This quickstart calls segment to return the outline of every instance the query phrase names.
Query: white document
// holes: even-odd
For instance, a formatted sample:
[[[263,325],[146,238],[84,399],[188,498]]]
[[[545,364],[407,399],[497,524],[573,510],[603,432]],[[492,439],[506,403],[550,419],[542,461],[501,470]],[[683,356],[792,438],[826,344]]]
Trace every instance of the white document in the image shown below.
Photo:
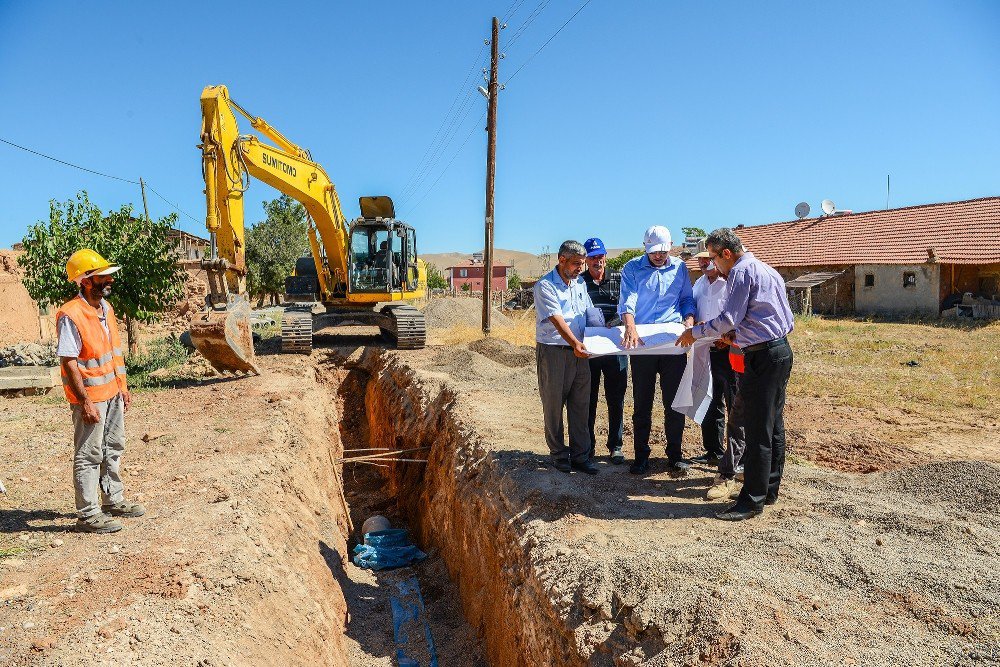
[[[677,391],[671,402],[671,407],[700,424],[703,420],[712,399],[712,381],[709,352],[716,338],[704,338],[697,340],[689,349],[675,345],[675,341],[686,328],[682,323],[644,324],[636,325],[637,332],[645,344],[630,350],[625,350],[620,346],[625,327],[586,327],[584,344],[588,352],[593,356],[617,354],[633,355],[656,354],[686,354],[690,350],[690,356]]]
[[[713,397],[713,383],[711,369],[710,352],[716,339],[703,338],[696,341],[691,347],[691,354],[671,405],[672,409],[685,415],[699,424],[702,423]]]
[[[682,323],[666,323],[664,324],[640,324],[635,326],[639,336],[645,344],[630,350],[626,350],[621,347],[621,342],[624,331],[624,326],[612,327],[587,327],[585,333],[584,344],[588,352],[593,356],[599,356],[613,354],[686,354],[686,349],[674,344],[679,335],[686,329]]]

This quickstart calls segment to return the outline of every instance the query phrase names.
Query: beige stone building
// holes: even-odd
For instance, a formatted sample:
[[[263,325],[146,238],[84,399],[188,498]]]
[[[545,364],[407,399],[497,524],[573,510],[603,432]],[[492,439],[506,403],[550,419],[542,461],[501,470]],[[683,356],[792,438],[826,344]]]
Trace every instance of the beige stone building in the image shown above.
[[[797,295],[808,289],[813,312],[823,313],[935,316],[961,299],[964,293],[1000,300],[1000,196],[971,200],[803,219],[750,227],[737,226],[736,233],[758,258],[776,268],[790,284],[811,283],[813,277],[826,279],[812,288],[798,288]]]

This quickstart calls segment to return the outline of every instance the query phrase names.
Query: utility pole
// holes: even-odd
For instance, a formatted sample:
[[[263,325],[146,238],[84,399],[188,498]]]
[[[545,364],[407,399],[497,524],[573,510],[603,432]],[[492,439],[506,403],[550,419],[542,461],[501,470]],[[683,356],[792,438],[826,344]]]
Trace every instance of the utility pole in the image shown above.
[[[147,224],[151,223],[148,209],[147,197],[146,192],[146,187],[143,179],[140,177],[139,181],[141,190],[144,209]]]
[[[491,53],[491,64],[488,95],[487,131],[488,135],[487,152],[485,226],[484,269],[482,328],[484,334],[489,335],[491,331],[491,307],[493,264],[494,212],[494,191],[496,146],[497,101],[499,89],[498,78],[499,47],[498,49],[500,25],[498,17],[493,17],[492,24]]]

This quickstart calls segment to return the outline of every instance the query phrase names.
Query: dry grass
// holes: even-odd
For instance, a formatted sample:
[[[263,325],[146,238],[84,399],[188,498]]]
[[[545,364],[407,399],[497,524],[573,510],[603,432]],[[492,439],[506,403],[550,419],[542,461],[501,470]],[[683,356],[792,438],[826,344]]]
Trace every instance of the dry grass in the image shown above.
[[[510,311],[504,312],[511,321],[510,324],[492,326],[491,336],[508,342],[515,345],[535,346],[535,315],[533,311]],[[466,344],[484,337],[481,328],[477,326],[460,325],[442,330],[432,330],[431,339],[432,344],[455,345]]]
[[[792,395],[825,399],[833,403],[865,408],[889,407],[933,418],[956,412],[994,413],[1000,361],[1000,323],[973,326],[840,320],[828,320],[813,317],[799,319],[791,339],[796,358],[789,390]]]
[[[819,399],[832,404],[871,409],[891,408],[935,419],[962,412],[971,413],[976,418],[994,415],[996,408],[996,394],[1000,384],[1000,322],[975,326],[934,323],[879,322],[808,317],[798,319],[791,338],[795,360],[789,391],[793,396]],[[494,327],[492,335],[516,345],[534,346],[534,311],[507,313],[513,323]],[[459,326],[433,332],[433,343],[448,345],[462,345],[484,337],[479,327]]]

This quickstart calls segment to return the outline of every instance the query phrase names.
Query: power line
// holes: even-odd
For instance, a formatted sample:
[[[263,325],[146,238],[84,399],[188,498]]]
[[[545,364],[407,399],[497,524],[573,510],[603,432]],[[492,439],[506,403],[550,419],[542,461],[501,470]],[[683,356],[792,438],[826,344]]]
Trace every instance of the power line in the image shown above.
[[[551,37],[547,40],[505,80],[504,85],[509,82],[533,59],[591,2],[591,0],[586,0],[556,31]]]
[[[522,5],[524,4],[525,0],[515,0],[508,8],[503,17],[501,22],[505,25],[508,22],[516,15]]]
[[[513,45],[527,30],[530,26],[541,14],[550,2],[550,0],[541,0],[525,21],[519,27],[505,45],[504,52],[507,53]]]
[[[111,179],[126,182],[135,185],[139,185],[139,181],[112,175],[77,165],[31,149],[20,145],[2,138],[0,138],[0,142],[4,143],[27,152],[53,161],[58,163],[84,171]]]
[[[416,203],[411,207],[407,211],[404,215],[404,219],[423,202],[426,197],[430,194],[458,156],[463,150],[479,124],[485,118],[486,114],[485,111],[470,129],[464,140],[440,174],[430,187]]]
[[[478,51],[449,108],[437,129],[431,141],[417,165],[407,180],[400,194],[401,201],[408,199],[422,184],[422,179],[426,179],[426,172],[431,169],[430,165],[442,150],[446,150],[446,144],[447,130],[443,136],[442,131],[447,126],[450,131],[456,117],[464,106],[464,100],[456,113],[456,106],[467,87],[470,77],[480,65],[485,47],[483,43]]]
[[[171,202],[153,188],[152,188],[147,181],[144,185],[158,197],[181,214],[185,215],[196,223],[202,223],[203,221],[196,218],[180,208],[175,204]]]
[[[139,181],[125,178],[90,169],[34,150],[2,138],[0,138],[0,142],[7,144],[11,146],[35,155],[51,160],[58,163],[97,175],[135,185],[140,185]],[[202,222],[167,199],[146,182],[145,186],[157,196],[175,210],[197,223]]]

